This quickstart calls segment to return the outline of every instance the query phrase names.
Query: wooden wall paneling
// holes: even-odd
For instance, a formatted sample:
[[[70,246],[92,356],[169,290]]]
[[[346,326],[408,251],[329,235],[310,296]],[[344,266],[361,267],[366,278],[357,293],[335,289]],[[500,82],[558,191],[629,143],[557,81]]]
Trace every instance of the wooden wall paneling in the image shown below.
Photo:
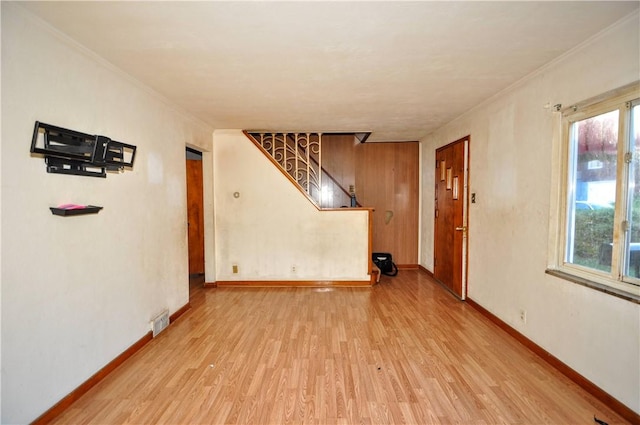
[[[396,264],[405,265],[416,265],[418,261],[418,190],[419,146],[417,142],[400,142],[396,143],[364,143],[356,146],[356,192],[358,199],[363,206],[375,208],[373,223],[373,252],[391,252]],[[385,223],[387,211],[393,211],[393,216],[389,222]]]
[[[323,194],[321,205],[322,208],[339,208],[343,206],[349,206],[346,196],[338,196],[342,191],[339,185],[329,179],[324,179],[324,175],[322,185],[322,186],[328,188],[327,193],[335,194],[331,197],[327,197]]]
[[[322,141],[322,163],[324,169],[344,188],[348,190],[350,185],[355,184],[355,150],[354,152],[355,139],[354,135],[345,135],[323,134]]]
[[[354,149],[355,139],[354,135],[328,134],[323,134],[322,141],[322,167],[335,181],[328,179],[323,174],[323,180],[322,185],[335,195],[329,199],[323,196],[322,205],[323,208],[339,208],[345,206],[350,206],[350,199],[348,194],[344,193],[343,189],[348,192],[349,186],[355,184],[355,172]]]
[[[402,225],[396,227],[396,244],[403,249],[407,260],[402,262],[398,261],[397,264],[418,265],[418,218],[419,186],[419,144],[417,143],[403,143],[398,146],[395,153],[394,206],[397,211],[402,211]]]

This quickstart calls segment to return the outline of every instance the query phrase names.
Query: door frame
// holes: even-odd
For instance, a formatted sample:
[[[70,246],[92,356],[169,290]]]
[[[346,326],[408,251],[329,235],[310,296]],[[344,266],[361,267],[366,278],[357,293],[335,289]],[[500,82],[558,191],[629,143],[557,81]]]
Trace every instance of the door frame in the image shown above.
[[[463,235],[462,262],[462,300],[465,300],[467,296],[468,280],[468,268],[469,244],[468,240],[469,236],[469,171],[470,135],[468,135],[460,140],[464,140],[464,166],[463,199],[463,226],[467,229]]]

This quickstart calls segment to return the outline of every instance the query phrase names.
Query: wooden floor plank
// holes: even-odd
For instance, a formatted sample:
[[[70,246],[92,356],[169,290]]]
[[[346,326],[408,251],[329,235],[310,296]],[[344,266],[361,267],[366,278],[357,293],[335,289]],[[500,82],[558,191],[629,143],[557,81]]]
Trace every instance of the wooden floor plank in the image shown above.
[[[383,424],[434,424],[449,423],[482,424],[553,424],[592,423],[594,414],[611,425],[628,423],[468,305],[453,298],[422,271],[402,270],[396,278],[382,277],[379,284],[370,288],[192,288],[191,309],[60,415],[53,423],[94,424]]]

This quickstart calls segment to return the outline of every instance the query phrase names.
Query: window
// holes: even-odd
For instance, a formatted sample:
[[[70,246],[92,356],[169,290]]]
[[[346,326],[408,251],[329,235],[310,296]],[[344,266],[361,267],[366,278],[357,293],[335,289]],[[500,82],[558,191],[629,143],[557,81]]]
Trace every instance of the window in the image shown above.
[[[610,288],[607,292],[630,294],[636,301],[640,299],[640,91],[638,83],[595,101],[571,107],[562,112],[562,127],[563,167],[559,214],[559,235],[554,269],[598,288]]]

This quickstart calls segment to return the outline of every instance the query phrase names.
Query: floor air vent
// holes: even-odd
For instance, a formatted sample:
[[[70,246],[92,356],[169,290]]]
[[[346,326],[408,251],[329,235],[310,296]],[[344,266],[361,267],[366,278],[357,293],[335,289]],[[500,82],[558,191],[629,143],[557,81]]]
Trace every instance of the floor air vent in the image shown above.
[[[155,337],[166,328],[169,324],[169,312],[170,311],[166,310],[152,320],[151,325],[154,338]]]

